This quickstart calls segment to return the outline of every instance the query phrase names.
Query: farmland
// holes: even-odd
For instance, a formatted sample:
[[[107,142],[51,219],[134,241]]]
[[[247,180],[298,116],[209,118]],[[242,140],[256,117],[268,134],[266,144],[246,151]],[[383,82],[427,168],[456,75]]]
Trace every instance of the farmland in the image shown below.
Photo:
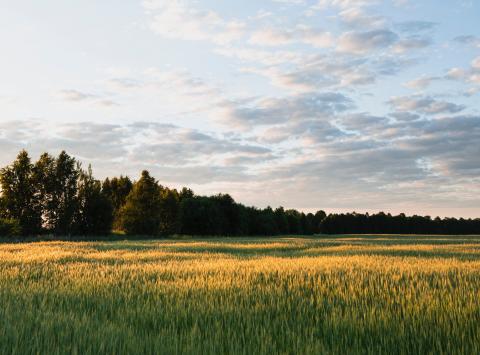
[[[0,353],[73,353],[80,354],[111,353],[209,354],[220,353],[244,354],[363,353],[480,353],[480,236],[363,236],[195,239],[133,240],[128,241],[0,243]]]

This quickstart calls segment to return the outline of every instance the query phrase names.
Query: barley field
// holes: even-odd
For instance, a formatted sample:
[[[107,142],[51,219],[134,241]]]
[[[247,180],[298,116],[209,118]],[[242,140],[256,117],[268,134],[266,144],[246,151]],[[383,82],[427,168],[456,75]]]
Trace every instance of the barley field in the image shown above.
[[[396,236],[337,236],[333,237],[296,238],[188,239],[135,241],[1,243],[0,248],[0,354],[6,354],[353,354],[480,354],[480,237]]]

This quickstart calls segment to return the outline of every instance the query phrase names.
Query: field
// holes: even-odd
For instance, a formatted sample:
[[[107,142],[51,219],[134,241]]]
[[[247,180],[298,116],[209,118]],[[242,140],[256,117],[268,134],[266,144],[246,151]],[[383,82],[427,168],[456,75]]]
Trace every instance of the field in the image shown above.
[[[0,354],[96,354],[100,353],[119,354],[284,354],[355,353],[390,354],[421,353],[480,353],[480,237],[386,236],[339,236],[311,238],[273,238],[133,241],[0,243]]]

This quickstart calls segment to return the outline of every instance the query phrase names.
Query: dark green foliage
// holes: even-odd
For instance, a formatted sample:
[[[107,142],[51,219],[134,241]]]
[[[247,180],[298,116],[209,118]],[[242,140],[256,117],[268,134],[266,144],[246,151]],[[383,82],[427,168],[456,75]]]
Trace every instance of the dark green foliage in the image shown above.
[[[120,209],[119,216],[120,225],[125,232],[130,235],[150,235],[154,236],[160,233],[162,203],[161,198],[161,188],[158,183],[147,171],[143,171],[140,180],[134,184],[132,191],[127,196],[125,205]]]
[[[322,221],[327,217],[326,213],[322,210],[318,211],[317,211],[314,216],[313,229],[314,227],[314,233],[317,234],[321,233],[321,225]]]
[[[20,236],[22,233],[22,228],[20,224],[17,220],[11,219],[0,218],[0,237],[5,237]]]
[[[11,219],[18,221],[22,234],[27,235],[31,235],[39,233],[41,229],[41,211],[35,189],[34,170],[31,160],[27,152],[23,149],[19,154],[14,162],[10,165],[0,170],[0,181],[2,194],[1,199],[1,213],[4,218]]]
[[[52,231],[54,230],[54,224],[58,203],[58,198],[56,195],[56,165],[55,158],[45,152],[34,165],[34,181],[36,188],[36,195],[42,212],[43,226],[45,230]]]
[[[220,235],[222,231],[222,225],[224,222],[222,219],[221,211],[217,203],[212,198],[197,196],[183,199],[180,205],[179,216],[180,234],[197,235],[203,236],[208,235]]]
[[[119,178],[115,177],[111,179],[108,178],[103,182],[102,189],[104,193],[109,199],[113,207],[114,223],[114,227],[117,228],[119,227],[119,212],[122,207],[125,203],[127,197],[133,188],[133,184],[129,177],[120,176]]]
[[[240,217],[238,209],[238,206],[230,195],[226,194],[219,194],[212,197],[212,201],[217,207],[219,215],[219,224],[218,228],[221,234],[228,236],[238,235],[240,231]]]
[[[290,209],[285,212],[288,224],[288,230],[290,234],[302,234],[303,230],[302,231],[301,218],[301,213],[295,210]]]
[[[41,156],[35,167],[36,183],[38,187],[38,194],[43,213],[43,218],[45,229],[58,235],[71,235],[74,231],[74,216],[77,210],[78,205],[77,194],[77,184],[80,173],[80,169],[79,165],[74,158],[70,156],[63,150],[56,159],[45,153]]]
[[[259,210],[252,208],[249,209],[252,226],[251,225],[251,230],[253,234],[258,236],[263,235],[265,236],[270,235],[278,235],[279,233],[278,228],[275,221],[275,215],[271,207],[267,207],[267,208],[263,210]]]
[[[181,191],[179,193],[179,200],[182,201],[183,199],[190,198],[194,197],[194,193],[191,189],[184,187],[183,187]]]
[[[68,235],[72,233],[74,226],[74,216],[77,209],[78,200],[77,197],[77,183],[80,173],[79,167],[75,159],[63,151],[57,158],[55,162],[55,188],[57,200],[57,205],[55,210],[53,222],[55,233],[61,235]]]
[[[325,234],[434,234],[457,235],[480,234],[480,219],[466,219],[445,218],[445,219],[417,216],[408,217],[403,214],[395,216],[381,212],[373,215],[356,213],[340,214],[332,214],[325,218],[321,224],[321,232]]]
[[[0,199],[0,216],[7,227],[3,229],[17,232],[14,226],[17,222],[21,234],[28,235],[47,232],[59,235],[104,235],[110,233],[113,227],[130,235],[149,235],[154,236],[180,234],[211,236],[284,235],[345,234],[480,234],[480,219],[470,220],[450,218],[444,219],[418,216],[408,217],[403,214],[393,216],[382,212],[374,215],[352,213],[327,215],[324,211],[306,214],[293,209],[285,210],[282,206],[274,210],[270,207],[260,209],[239,204],[228,194],[219,194],[211,197],[197,196],[186,187],[179,191],[162,186],[145,170],[136,184],[126,177],[107,179],[102,184],[94,178],[90,168],[84,173],[77,161],[64,152],[55,158],[45,152],[33,166],[27,153],[23,150],[13,163],[0,171],[1,194]]]
[[[172,190],[167,188],[161,188],[160,195],[160,211],[159,216],[160,220],[159,233],[163,235],[170,235],[175,234],[178,228],[177,224],[179,211],[180,198],[179,194],[176,190]]]
[[[46,153],[42,155],[36,163],[32,164],[26,152],[22,151],[12,165],[1,170],[0,179],[2,193],[0,197],[0,217],[8,221],[14,220],[21,227],[18,234],[27,235],[38,234],[46,232],[58,235],[89,234],[103,234],[110,233],[112,220],[112,207],[107,197],[102,193],[100,182],[94,179],[91,170],[83,172],[76,160],[65,152],[61,152],[57,159]],[[4,222],[8,226],[13,224]]]
[[[113,208],[109,198],[102,190],[101,182],[93,178],[91,167],[90,166],[87,172],[83,171],[80,174],[78,184],[78,207],[75,216],[75,233],[85,235],[97,235],[101,234],[105,235],[111,232],[113,217]]]

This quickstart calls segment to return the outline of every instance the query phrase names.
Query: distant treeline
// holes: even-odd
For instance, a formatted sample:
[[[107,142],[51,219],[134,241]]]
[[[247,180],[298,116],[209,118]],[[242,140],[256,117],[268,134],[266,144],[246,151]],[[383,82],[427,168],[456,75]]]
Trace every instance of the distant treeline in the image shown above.
[[[56,157],[44,153],[34,164],[26,151],[21,151],[12,164],[0,170],[0,236],[32,236],[46,234],[62,236],[89,235],[98,236],[110,234],[112,230],[121,231],[128,235],[141,235],[156,236],[177,234],[206,236],[293,235],[375,233],[436,234],[480,234],[480,219],[470,220],[449,218],[445,219],[415,216],[407,217],[402,214],[397,216],[381,213],[373,215],[364,214],[331,214],[327,216],[324,211],[306,214],[295,210],[247,207],[234,201],[227,193],[208,197],[195,195],[188,187],[178,190],[163,186],[146,171],[142,172],[140,179],[135,182],[124,176],[108,178],[102,182],[94,178],[90,167],[85,171],[76,159],[63,152]]]

